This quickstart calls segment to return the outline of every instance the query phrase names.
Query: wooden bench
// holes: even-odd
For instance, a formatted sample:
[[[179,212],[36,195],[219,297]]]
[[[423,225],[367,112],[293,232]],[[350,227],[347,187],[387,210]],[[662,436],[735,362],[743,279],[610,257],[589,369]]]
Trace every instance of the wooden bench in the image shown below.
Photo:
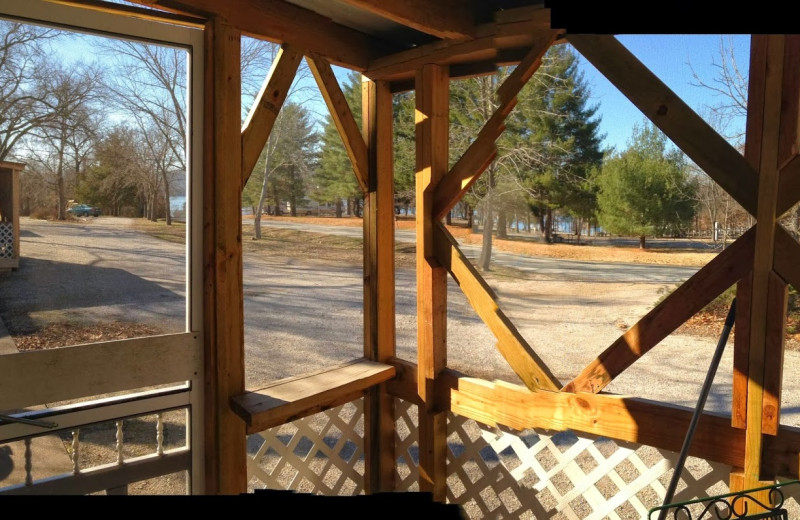
[[[305,375],[276,381],[266,386],[232,398],[231,405],[234,412],[245,420],[247,434],[253,434],[351,401],[363,396],[366,391],[374,386],[392,379],[395,375],[395,367],[362,358],[359,358],[339,366]]]

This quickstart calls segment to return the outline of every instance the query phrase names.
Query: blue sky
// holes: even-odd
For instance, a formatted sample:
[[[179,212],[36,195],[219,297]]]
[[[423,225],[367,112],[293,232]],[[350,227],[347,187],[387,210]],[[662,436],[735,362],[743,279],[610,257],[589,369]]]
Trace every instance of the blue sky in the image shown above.
[[[695,81],[688,63],[706,83],[712,83],[719,71],[712,65],[721,63],[720,50],[720,35],[620,35],[617,39],[622,43],[691,107],[702,116],[706,111],[706,107],[720,103],[720,96],[707,89],[692,85]],[[600,131],[606,135],[605,146],[624,149],[634,124],[643,121],[642,113],[631,103],[585,59],[580,57],[580,67],[591,91],[592,103],[599,104],[598,114],[601,118]],[[724,37],[726,42],[732,42],[738,66],[746,75],[749,56],[749,35],[730,35]],[[62,42],[60,51],[73,57],[92,57],[91,42],[79,39],[73,42]],[[346,70],[334,67],[337,77],[343,82],[346,77]],[[317,113],[326,113],[320,97]],[[744,120],[733,123],[743,127]]]
[[[624,45],[697,113],[703,116],[707,107],[720,103],[720,96],[704,88],[691,85],[695,82],[688,62],[705,83],[712,83],[718,72],[713,63],[720,64],[720,35],[622,35],[617,38]],[[605,142],[607,146],[615,146],[618,150],[625,149],[633,124],[643,120],[643,114],[629,101],[585,59],[581,57],[581,69],[590,88],[593,101],[600,104],[598,112],[602,117],[601,132],[607,134]],[[730,40],[733,44],[737,65],[742,73],[746,75],[748,67],[750,39],[749,35],[731,35]],[[741,120],[737,124],[743,126],[745,121]]]

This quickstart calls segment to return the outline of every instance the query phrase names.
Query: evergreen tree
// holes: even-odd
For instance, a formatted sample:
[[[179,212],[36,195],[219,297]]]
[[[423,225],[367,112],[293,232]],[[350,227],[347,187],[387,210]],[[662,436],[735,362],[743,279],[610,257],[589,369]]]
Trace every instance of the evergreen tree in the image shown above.
[[[695,181],[689,174],[683,154],[674,148],[667,150],[667,137],[650,123],[635,126],[627,149],[607,160],[597,176],[599,213],[599,222],[608,232],[639,236],[640,248],[645,249],[647,236],[662,236],[667,233],[682,234],[694,217],[697,186]]]
[[[598,134],[599,118],[595,116],[599,106],[589,106],[590,91],[578,67],[578,57],[569,46],[559,45],[551,48],[544,57],[542,65],[520,93],[518,104],[507,122],[507,139],[501,143],[513,166],[520,185],[524,188],[531,209],[538,218],[547,243],[551,241],[552,216],[554,210],[561,210],[574,217],[591,218],[595,208],[595,191],[590,172],[599,166],[603,157],[601,146],[602,135]]]
[[[363,196],[341,138],[332,118],[329,114],[326,119],[322,136],[322,146],[318,166],[315,171],[313,178],[314,187],[311,194],[312,198],[322,203],[334,203],[336,208],[336,216],[341,218],[344,200],[357,203]],[[350,72],[342,89],[354,117],[357,122],[361,121],[361,74],[356,72]]]

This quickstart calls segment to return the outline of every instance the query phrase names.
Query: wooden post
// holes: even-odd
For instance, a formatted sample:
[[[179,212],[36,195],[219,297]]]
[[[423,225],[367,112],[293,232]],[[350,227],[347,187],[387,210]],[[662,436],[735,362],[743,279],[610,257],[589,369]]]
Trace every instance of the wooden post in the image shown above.
[[[368,189],[364,198],[364,354],[366,358],[385,363],[395,355],[395,288],[394,265],[394,222],[392,96],[388,82],[375,82],[362,78],[362,102],[363,132],[366,142],[368,165]],[[383,384],[371,390],[365,399],[365,493],[392,491],[394,487],[394,414],[393,399]]]
[[[435,407],[435,381],[446,366],[446,343],[447,281],[445,268],[436,261],[434,243],[434,199],[435,189],[448,170],[449,76],[447,67],[429,64],[417,71],[416,80],[416,221],[417,316],[418,324],[418,390],[422,404],[419,410],[419,452],[420,490],[433,493],[434,500],[443,502],[446,498],[446,412]]]
[[[205,392],[205,418],[206,494],[239,494],[245,492],[247,481],[245,423],[231,409],[230,398],[244,392],[243,281],[241,235],[241,194],[242,190],[240,32],[214,17],[206,26],[205,55],[207,60],[205,74],[204,178],[203,247],[204,268],[203,301],[205,320],[204,340]]]
[[[750,300],[750,315],[745,449],[744,468],[731,474],[731,491],[740,491],[772,483],[766,479],[762,480],[761,469],[764,427],[765,380],[775,374],[766,374],[765,369],[769,364],[767,349],[769,342],[769,312],[777,306],[768,304],[770,287],[776,284],[770,280],[773,275],[774,244],[778,185],[779,134],[783,86],[784,51],[785,39],[784,35],[756,36],[752,39],[746,152],[749,160],[758,165],[759,176],[756,237]],[[768,499],[767,493],[759,493],[762,501]]]

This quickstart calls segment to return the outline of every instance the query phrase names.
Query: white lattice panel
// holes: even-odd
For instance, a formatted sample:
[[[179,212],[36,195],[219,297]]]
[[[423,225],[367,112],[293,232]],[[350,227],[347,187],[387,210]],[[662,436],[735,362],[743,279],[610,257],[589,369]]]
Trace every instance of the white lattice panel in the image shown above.
[[[395,490],[400,491],[419,491],[418,450],[418,439],[417,406],[408,401],[395,398],[395,453],[396,457]]]
[[[602,439],[577,437],[569,432],[550,434],[530,430],[519,432],[483,426],[474,421],[450,414],[448,420],[448,502],[461,504],[469,518],[646,519],[648,509],[661,504],[677,454],[648,447]],[[417,477],[417,421],[416,406],[398,399],[395,409],[398,430],[396,451],[398,459],[397,490],[410,490]],[[726,492],[730,467],[690,458],[675,497],[676,501]]]
[[[12,223],[8,223],[0,222],[0,258],[14,258],[14,251],[13,247],[14,243],[14,229]]]
[[[352,402],[248,437],[248,473],[251,491],[256,488],[289,490],[326,495],[355,495],[363,493],[364,486],[363,415],[363,398]]]

